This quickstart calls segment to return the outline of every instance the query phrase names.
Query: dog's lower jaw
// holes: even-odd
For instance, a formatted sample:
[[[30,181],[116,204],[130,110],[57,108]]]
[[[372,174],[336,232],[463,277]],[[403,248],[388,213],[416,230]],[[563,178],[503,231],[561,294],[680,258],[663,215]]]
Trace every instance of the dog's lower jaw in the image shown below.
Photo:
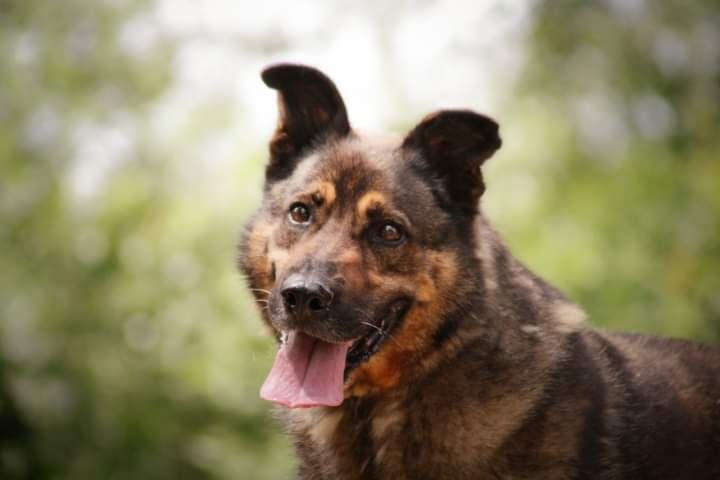
[[[380,349],[366,361],[358,365],[347,373],[345,384],[345,398],[371,396],[375,397],[392,396],[403,386],[415,382],[432,373],[444,359],[452,358],[462,346],[461,342],[451,341],[439,346],[428,340],[428,332],[415,332],[420,319],[432,314],[439,316],[431,322],[435,328],[447,321],[452,321],[451,317],[453,313],[442,315],[438,312],[445,307],[439,304],[432,306],[414,303],[401,320],[401,324],[394,329],[395,334],[386,339]],[[454,327],[460,329],[460,322]]]
[[[382,349],[385,342],[394,342],[393,336],[403,323],[405,315],[411,306],[413,301],[412,299],[404,296],[390,302],[378,319],[373,323],[364,322],[369,332],[355,341],[348,352],[345,373],[346,380],[354,369],[371,359],[378,351]]]

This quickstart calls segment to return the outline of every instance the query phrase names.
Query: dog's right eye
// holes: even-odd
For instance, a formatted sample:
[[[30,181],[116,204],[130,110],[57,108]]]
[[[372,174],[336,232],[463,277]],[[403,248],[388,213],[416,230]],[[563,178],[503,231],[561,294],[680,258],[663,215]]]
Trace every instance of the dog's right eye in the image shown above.
[[[305,224],[309,222],[310,218],[310,211],[308,207],[304,204],[297,202],[292,204],[289,210],[289,217],[292,222],[298,224]]]
[[[404,230],[399,226],[393,222],[384,222],[375,227],[374,232],[374,238],[376,241],[389,246],[395,246],[400,244],[405,240],[406,236]]]

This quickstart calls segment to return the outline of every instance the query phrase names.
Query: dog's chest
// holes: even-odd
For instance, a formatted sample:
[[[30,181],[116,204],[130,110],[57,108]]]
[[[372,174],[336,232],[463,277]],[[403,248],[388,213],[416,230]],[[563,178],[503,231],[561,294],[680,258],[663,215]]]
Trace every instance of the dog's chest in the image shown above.
[[[301,478],[315,479],[330,478],[346,479],[375,478],[392,478],[396,480],[408,477],[404,469],[407,446],[403,439],[403,432],[407,425],[407,417],[403,411],[402,402],[398,400],[391,400],[375,402],[351,400],[336,408],[315,408],[290,411],[288,417],[288,424],[295,439],[300,460]]]

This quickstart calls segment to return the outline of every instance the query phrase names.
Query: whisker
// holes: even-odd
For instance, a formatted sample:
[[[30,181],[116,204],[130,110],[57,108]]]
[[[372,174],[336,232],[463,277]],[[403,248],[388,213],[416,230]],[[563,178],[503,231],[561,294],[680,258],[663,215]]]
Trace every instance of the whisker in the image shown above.
[[[376,325],[373,324],[365,321],[360,321],[361,324],[368,326],[377,330],[381,335],[385,335],[386,332]]]
[[[354,314],[362,318],[364,318],[368,320],[370,320],[370,315],[366,312],[363,310],[359,308],[353,308],[353,310]]]
[[[391,341],[397,346],[402,347],[401,343],[397,340],[390,334],[386,331],[375,325],[371,323],[363,321],[360,321],[361,324],[371,327],[377,330],[384,337],[388,340]]]
[[[383,329],[378,326],[367,321],[361,320],[360,319],[359,323],[370,327],[378,331],[382,335],[399,347],[402,347],[402,344],[389,332]],[[368,313],[358,308],[353,308],[354,313],[359,316],[370,319],[370,317]]]
[[[249,288],[249,290],[262,293],[266,293],[266,294],[270,295],[273,293],[270,291],[265,289],[253,288]]]

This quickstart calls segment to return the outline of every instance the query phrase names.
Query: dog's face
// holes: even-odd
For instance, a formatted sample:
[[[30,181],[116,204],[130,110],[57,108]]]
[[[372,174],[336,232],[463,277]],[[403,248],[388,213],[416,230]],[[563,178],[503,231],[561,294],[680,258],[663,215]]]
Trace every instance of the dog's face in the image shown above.
[[[263,81],[279,91],[280,120],[270,146],[263,206],[250,223],[241,244],[241,264],[266,321],[283,342],[296,331],[318,343],[336,345],[344,357],[342,372],[345,388],[360,394],[371,389],[391,387],[398,381],[405,365],[416,362],[437,329],[438,312],[455,298],[458,280],[473,260],[466,257],[479,197],[484,188],[479,166],[500,146],[497,124],[488,118],[468,111],[441,111],[427,117],[405,137],[362,137],[351,130],[343,102],[333,83],[319,71],[304,66],[280,65],[263,71]]]

